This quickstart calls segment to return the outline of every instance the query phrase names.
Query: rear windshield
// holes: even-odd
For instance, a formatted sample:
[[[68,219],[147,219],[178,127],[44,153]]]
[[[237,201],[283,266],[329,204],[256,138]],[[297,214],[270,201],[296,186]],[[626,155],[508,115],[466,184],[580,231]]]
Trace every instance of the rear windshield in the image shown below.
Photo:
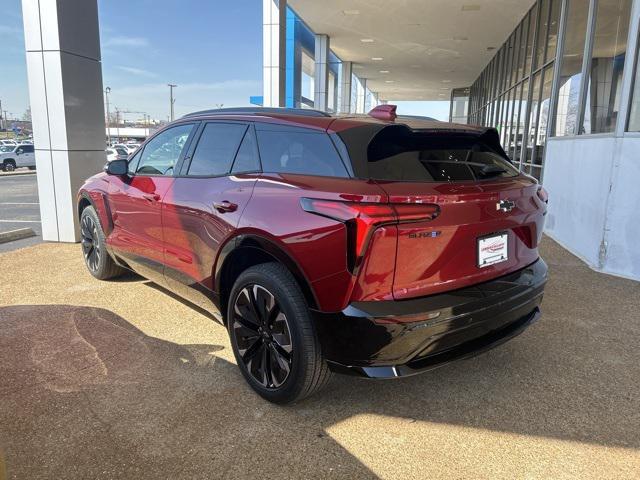
[[[488,138],[481,135],[459,134],[434,134],[413,132],[405,128],[385,128],[372,139],[367,148],[366,159],[361,158],[357,176],[370,179],[392,181],[441,182],[475,181],[517,176],[519,172],[509,161],[499,146],[494,146]]]

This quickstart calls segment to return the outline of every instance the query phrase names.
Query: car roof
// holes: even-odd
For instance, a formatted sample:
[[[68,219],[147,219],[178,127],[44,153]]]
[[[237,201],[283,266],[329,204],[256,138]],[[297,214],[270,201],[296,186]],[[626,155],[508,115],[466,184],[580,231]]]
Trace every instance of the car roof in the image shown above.
[[[275,108],[257,107],[259,108],[243,107],[237,109],[229,108],[196,112],[184,116],[181,120],[223,120],[258,121],[270,123],[282,123],[294,126],[309,127],[333,132],[337,132],[352,128],[374,124],[383,125],[402,125],[417,131],[432,131],[470,133],[482,133],[488,128],[440,121],[427,117],[397,115],[395,119],[384,120],[364,114],[331,115],[317,110],[307,109]]]

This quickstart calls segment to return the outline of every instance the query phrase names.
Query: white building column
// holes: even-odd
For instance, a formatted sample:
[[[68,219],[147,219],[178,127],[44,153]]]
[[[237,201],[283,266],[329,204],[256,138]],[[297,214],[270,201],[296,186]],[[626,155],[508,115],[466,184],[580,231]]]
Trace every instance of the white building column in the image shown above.
[[[367,113],[365,110],[366,100],[367,82],[367,78],[359,78],[361,89],[358,89],[357,96],[356,109],[356,113]]]
[[[263,0],[263,107],[285,107],[286,65],[286,0]]]
[[[36,157],[38,188],[43,236],[43,240],[75,242],[80,240],[76,204],[76,191],[86,178],[100,171],[105,163],[105,131],[97,0],[22,0],[28,78]]]
[[[319,110],[326,111],[328,106],[328,99],[329,59],[330,43],[329,36],[325,34],[315,34],[315,67],[314,90],[314,108]]]
[[[352,82],[352,62],[348,61],[343,61],[341,64],[341,90],[340,113],[350,113],[351,109],[351,105],[352,99],[351,100]]]

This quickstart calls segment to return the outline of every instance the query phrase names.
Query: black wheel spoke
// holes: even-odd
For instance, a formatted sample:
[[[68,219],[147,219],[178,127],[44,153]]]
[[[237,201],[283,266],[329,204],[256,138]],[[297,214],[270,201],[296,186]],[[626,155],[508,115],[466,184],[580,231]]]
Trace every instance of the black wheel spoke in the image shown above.
[[[280,357],[287,362],[291,363],[291,353],[278,343],[274,341],[272,345],[273,350],[277,353],[279,357]]]
[[[270,328],[274,323],[276,319],[280,313],[280,309],[278,305],[274,301],[274,304],[268,314],[267,324]]]
[[[263,347],[263,343],[260,339],[256,337],[254,342],[246,349],[242,355],[242,358],[245,364],[245,365],[249,366],[249,363],[253,360]]]
[[[290,360],[284,358],[278,351],[274,344],[270,344],[271,366],[271,374],[273,383],[276,387],[283,383],[284,380],[286,379],[290,372],[291,368]]]
[[[240,292],[236,301],[235,310],[236,314],[257,326],[261,324],[259,316],[255,307],[255,303],[251,289],[247,287]]]
[[[247,319],[241,315],[240,315],[236,313],[234,320],[235,322],[248,331],[253,333],[257,335],[258,333],[258,325]]]

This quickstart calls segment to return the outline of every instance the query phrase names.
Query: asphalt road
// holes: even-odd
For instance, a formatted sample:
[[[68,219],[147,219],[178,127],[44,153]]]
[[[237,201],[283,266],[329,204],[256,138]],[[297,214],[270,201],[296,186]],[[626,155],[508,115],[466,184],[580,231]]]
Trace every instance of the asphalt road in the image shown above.
[[[42,234],[37,187],[37,177],[35,173],[24,175],[0,175],[0,232],[10,231],[15,229],[29,227],[36,232],[38,236],[6,243],[0,245],[0,252],[5,252],[42,242]]]

